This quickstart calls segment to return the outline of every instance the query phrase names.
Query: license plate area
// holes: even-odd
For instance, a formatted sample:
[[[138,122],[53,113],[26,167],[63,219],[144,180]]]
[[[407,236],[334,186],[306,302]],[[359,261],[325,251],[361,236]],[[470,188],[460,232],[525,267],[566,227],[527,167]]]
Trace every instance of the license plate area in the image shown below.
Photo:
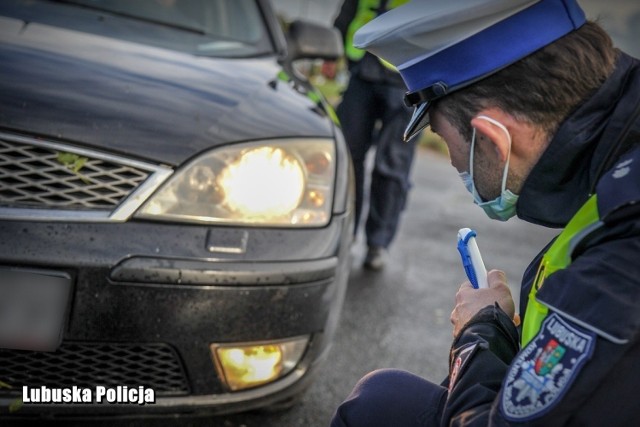
[[[61,272],[45,270],[7,269],[0,269],[0,348],[41,351],[53,351],[57,349],[62,339],[62,334],[69,303],[72,281],[69,275]]]

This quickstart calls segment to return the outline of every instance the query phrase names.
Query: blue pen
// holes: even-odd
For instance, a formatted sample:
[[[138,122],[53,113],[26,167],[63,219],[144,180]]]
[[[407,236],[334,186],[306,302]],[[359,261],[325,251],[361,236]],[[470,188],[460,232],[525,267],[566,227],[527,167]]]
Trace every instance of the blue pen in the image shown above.
[[[474,288],[488,288],[487,277],[487,272],[478,247],[476,241],[476,232],[468,228],[461,228],[458,233],[458,241],[457,248],[460,253],[465,271],[469,280]]]

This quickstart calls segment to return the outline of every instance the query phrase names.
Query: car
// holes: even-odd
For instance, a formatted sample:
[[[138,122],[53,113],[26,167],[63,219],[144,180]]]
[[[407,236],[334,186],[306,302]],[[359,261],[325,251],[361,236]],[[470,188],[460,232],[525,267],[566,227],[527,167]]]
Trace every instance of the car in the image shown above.
[[[267,0],[5,0],[0,3],[0,348],[0,411],[4,417],[142,416],[160,414],[223,414],[258,409],[278,410],[292,405],[309,386],[327,359],[347,288],[353,232],[353,174],[349,154],[332,109],[296,68],[299,59],[335,59],[343,55],[337,31],[309,22],[293,22],[286,31]]]

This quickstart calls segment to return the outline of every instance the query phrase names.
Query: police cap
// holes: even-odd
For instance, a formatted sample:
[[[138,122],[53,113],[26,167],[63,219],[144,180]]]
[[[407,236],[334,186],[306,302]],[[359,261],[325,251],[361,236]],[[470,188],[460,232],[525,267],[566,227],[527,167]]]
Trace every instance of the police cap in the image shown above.
[[[575,0],[414,0],[409,3],[389,11],[365,25],[355,34],[354,41],[355,46],[369,51],[394,65],[400,73],[408,89],[404,101],[415,109],[404,136],[407,141],[429,124],[428,109],[433,101],[486,77],[504,68],[582,26],[586,21],[585,14]]]

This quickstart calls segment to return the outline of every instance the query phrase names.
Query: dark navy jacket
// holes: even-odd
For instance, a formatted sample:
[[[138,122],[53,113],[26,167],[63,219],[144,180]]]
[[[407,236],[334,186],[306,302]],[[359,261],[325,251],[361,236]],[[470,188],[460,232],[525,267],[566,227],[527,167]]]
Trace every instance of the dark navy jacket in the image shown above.
[[[511,321],[499,307],[487,307],[475,316],[456,338],[451,351],[451,365],[458,365],[445,410],[443,425],[480,426],[526,425],[531,426],[621,426],[640,425],[640,405],[637,398],[640,385],[640,62],[622,53],[614,72],[601,88],[563,123],[525,183],[517,207],[518,216],[527,221],[551,227],[563,227],[595,191],[598,196],[598,209],[605,226],[592,233],[574,253],[570,266],[549,276],[536,298],[552,308],[537,336],[521,350],[518,333]],[[530,265],[523,279],[520,314],[526,316],[527,298],[543,251]]]

